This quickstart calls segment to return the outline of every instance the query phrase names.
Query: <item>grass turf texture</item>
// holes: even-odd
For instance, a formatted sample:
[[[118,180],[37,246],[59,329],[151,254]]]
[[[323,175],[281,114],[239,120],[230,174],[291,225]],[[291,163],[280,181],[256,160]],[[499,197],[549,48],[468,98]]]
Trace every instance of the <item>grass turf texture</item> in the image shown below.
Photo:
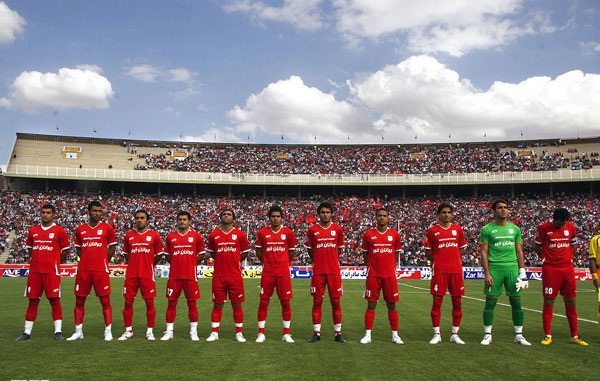
[[[113,279],[113,342],[104,342],[101,308],[95,295],[87,298],[84,328],[85,340],[55,342],[48,301],[43,297],[31,339],[23,342],[14,341],[22,332],[27,301],[22,297],[26,279],[0,278],[0,321],[0,379],[72,380],[77,379],[106,380],[123,379],[127,380],[260,379],[320,379],[373,380],[398,378],[414,380],[460,379],[555,380],[596,378],[597,372],[594,365],[600,354],[596,296],[591,282],[579,282],[578,306],[580,334],[591,345],[586,348],[571,344],[562,298],[557,299],[553,324],[553,343],[546,348],[539,343],[543,336],[541,313],[542,304],[541,283],[532,281],[522,297],[525,314],[525,336],[534,345],[525,347],[514,344],[510,309],[506,295],[501,297],[495,311],[494,342],[488,347],[481,346],[483,297],[481,281],[466,281],[461,336],[467,345],[450,344],[451,304],[449,296],[445,297],[442,312],[442,344],[427,344],[432,335],[430,315],[431,299],[426,281],[403,281],[399,283],[401,299],[397,305],[400,318],[400,333],[405,345],[392,344],[385,303],[379,302],[371,344],[363,345],[358,342],[364,333],[364,311],[367,303],[362,298],[363,280],[344,280],[343,315],[343,332],[348,344],[334,343],[330,306],[326,297],[323,307],[322,340],[311,345],[306,341],[312,336],[311,305],[308,280],[293,280],[295,297],[292,301],[292,334],[297,343],[282,343],[281,309],[277,297],[272,299],[267,320],[265,343],[255,343],[259,279],[246,279],[245,328],[246,344],[234,341],[234,327],[230,304],[225,305],[219,341],[210,344],[203,340],[210,334],[210,279],[199,280],[202,297],[198,302],[200,342],[190,342],[188,334],[189,326],[185,300],[180,298],[173,341],[159,341],[165,326],[166,300],[163,296],[166,280],[158,279],[157,317],[154,342],[145,341],[145,305],[138,296],[135,303],[134,338],[124,343],[116,340],[124,331],[122,317],[123,299],[120,293],[124,279]],[[73,333],[73,279],[63,279],[63,334],[67,337]]]

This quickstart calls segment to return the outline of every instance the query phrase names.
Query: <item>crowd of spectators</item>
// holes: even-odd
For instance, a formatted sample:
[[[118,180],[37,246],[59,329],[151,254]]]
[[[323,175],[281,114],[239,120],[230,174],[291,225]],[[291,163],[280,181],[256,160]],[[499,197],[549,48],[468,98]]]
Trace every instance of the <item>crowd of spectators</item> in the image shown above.
[[[151,227],[163,237],[176,228],[175,217],[178,210],[187,210],[193,214],[193,227],[206,239],[210,231],[218,227],[218,212],[226,207],[233,208],[237,215],[236,225],[248,233],[251,244],[255,241],[255,233],[267,223],[266,213],[270,205],[279,203],[285,211],[284,224],[296,232],[300,244],[293,264],[306,265],[311,263],[303,245],[307,228],[317,221],[316,208],[320,201],[313,198],[267,198],[251,197],[223,198],[211,196],[104,195],[98,196],[64,192],[24,193],[0,190],[0,230],[2,241],[6,242],[8,232],[14,231],[16,237],[9,249],[8,263],[24,263],[28,261],[25,239],[30,227],[39,223],[38,211],[41,205],[48,202],[57,206],[58,214],[57,223],[64,227],[72,238],[77,225],[87,220],[87,204],[94,199],[100,199],[105,207],[105,220],[115,227],[119,244],[115,258],[116,263],[122,262],[121,248],[124,235],[133,227],[133,213],[138,209],[147,209],[151,216]],[[468,244],[463,259],[464,266],[478,266],[478,240],[481,227],[492,219],[490,207],[492,196],[453,198],[399,198],[338,196],[327,200],[335,204],[334,220],[345,229],[346,249],[340,261],[343,265],[363,265],[362,258],[358,250],[363,232],[374,225],[374,212],[378,206],[386,206],[391,212],[390,225],[399,230],[403,243],[403,254],[401,260],[403,266],[427,266],[422,241],[429,226],[437,221],[435,211],[439,203],[446,201],[455,205],[455,221],[463,227]],[[523,195],[509,199],[511,220],[522,228],[524,242],[523,248],[529,266],[540,266],[541,260],[532,250],[537,225],[550,219],[553,209],[560,206],[568,207],[572,214],[572,219],[578,230],[579,245],[575,253],[574,265],[587,266],[587,247],[592,236],[598,233],[598,223],[600,216],[597,197],[586,195],[571,195],[561,194],[552,196]],[[247,264],[258,264],[257,258],[252,253]],[[74,247],[68,260],[76,261]]]
[[[360,145],[341,146],[232,145],[228,146],[198,145],[177,150],[169,148],[166,152],[158,154],[138,153],[138,158],[145,160],[145,165],[136,164],[135,169],[144,170],[158,169],[163,170],[194,172],[261,174],[407,174],[440,174],[539,171],[552,171],[564,168],[570,168],[571,161],[586,161],[591,166],[600,165],[600,161],[597,154],[584,154],[556,152],[548,152],[542,148],[532,149],[504,149],[498,146],[489,147],[456,144],[451,146],[390,146],[380,145],[376,146]]]

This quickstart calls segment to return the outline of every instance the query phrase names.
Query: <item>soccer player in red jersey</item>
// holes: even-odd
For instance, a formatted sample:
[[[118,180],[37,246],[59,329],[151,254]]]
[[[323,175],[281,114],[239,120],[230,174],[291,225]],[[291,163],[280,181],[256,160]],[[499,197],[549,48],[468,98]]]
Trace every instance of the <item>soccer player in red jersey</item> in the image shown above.
[[[93,285],[96,294],[99,298],[102,306],[103,316],[105,325],[104,336],[104,341],[112,341],[112,309],[110,301],[111,290],[108,264],[115,252],[117,242],[114,229],[111,225],[101,220],[103,215],[103,206],[98,200],[88,203],[89,222],[81,224],[75,231],[75,245],[79,259],[75,283],[76,304],[74,309],[75,333],[67,339],[68,341],[83,339],[83,324],[86,298],[90,293]]]
[[[250,250],[247,235],[242,231],[234,227],[235,214],[232,209],[223,209],[220,214],[220,228],[215,230],[209,235],[207,252],[214,260],[214,270],[212,282],[212,293],[213,309],[211,315],[211,326],[212,330],[206,341],[211,342],[219,339],[219,331],[223,310],[223,305],[228,296],[232,306],[236,332],[235,337],[236,341],[241,342],[247,341],[242,334],[244,317],[241,303],[244,301],[245,297],[241,263],[247,256]]]
[[[389,212],[384,208],[378,208],[376,212],[376,227],[367,230],[362,237],[361,251],[367,266],[367,277],[363,296],[368,302],[367,309],[365,313],[365,336],[360,340],[361,344],[371,343],[371,333],[375,317],[375,311],[382,289],[384,299],[387,305],[389,320],[392,332],[392,342],[396,344],[404,344],[398,334],[399,321],[395,303],[399,300],[398,284],[396,274],[396,267],[402,246],[400,237],[397,231],[389,227]]]
[[[325,287],[327,287],[331,304],[335,335],[334,338],[336,342],[344,343],[346,342],[341,333],[342,323],[342,312],[340,300],[343,292],[339,260],[339,256],[343,253],[345,241],[342,227],[332,222],[333,206],[327,202],[322,202],[316,210],[319,217],[319,223],[310,227],[307,232],[306,248],[313,263],[313,272],[310,291],[313,297],[312,316],[314,334],[308,341],[312,343],[320,340],[322,309]]]
[[[447,203],[442,203],[437,207],[438,223],[428,229],[425,242],[425,254],[432,262],[432,277],[430,285],[430,292],[433,297],[433,304],[431,310],[431,317],[434,335],[429,344],[437,344],[442,341],[440,331],[441,309],[444,296],[448,290],[452,301],[452,333],[450,337],[450,342],[458,344],[466,344],[458,335],[462,316],[462,297],[464,293],[464,284],[462,266],[462,255],[467,244],[462,228],[458,225],[453,223],[453,206]]]
[[[154,301],[156,294],[156,289],[154,277],[154,266],[160,259],[163,249],[161,239],[158,233],[148,228],[150,217],[146,210],[139,210],[134,213],[135,229],[128,232],[125,237],[122,251],[127,262],[127,269],[124,282],[123,293],[125,300],[125,305],[123,311],[123,316],[126,329],[119,341],[127,340],[133,337],[132,321],[134,312],[133,308],[134,300],[139,289],[146,306],[147,327],[146,340],[155,340],[153,330],[155,324],[156,312]]]
[[[570,220],[570,212],[564,208],[556,208],[553,213],[553,219],[540,225],[537,230],[534,246],[534,251],[542,256],[542,289],[544,300],[542,316],[545,337],[540,343],[549,346],[552,342],[551,330],[554,302],[559,292],[563,296],[566,314],[569,325],[572,343],[583,346],[589,346],[586,342],[580,339],[578,335],[578,318],[576,310],[576,284],[572,260],[573,252],[576,248],[576,228]]]
[[[292,313],[290,301],[293,297],[290,270],[290,262],[294,255],[297,242],[294,232],[289,228],[282,226],[282,217],[283,212],[280,206],[274,205],[269,208],[268,214],[270,226],[264,227],[258,231],[255,247],[257,257],[262,261],[263,267],[260,286],[260,301],[258,309],[258,334],[256,342],[265,342],[265,326],[270,300],[276,287],[282,309],[283,327],[282,342],[293,343],[294,341],[290,333],[290,325]]]
[[[166,295],[168,302],[166,313],[166,330],[161,339],[162,341],[171,340],[173,336],[174,322],[176,317],[177,303],[183,289],[187,301],[190,330],[189,334],[192,341],[199,341],[197,332],[198,318],[197,301],[200,297],[200,293],[197,278],[197,266],[204,258],[205,250],[204,241],[199,233],[191,229],[192,215],[187,211],[181,211],[176,215],[177,231],[172,232],[166,237],[164,252],[166,259],[170,264],[169,277],[167,282]]]
[[[37,316],[40,299],[44,292],[51,306],[54,325],[54,339],[63,341],[62,328],[62,307],[60,301],[61,292],[60,287],[60,263],[66,258],[70,246],[67,234],[64,229],[54,223],[55,207],[50,204],[44,204],[40,210],[41,224],[30,229],[26,240],[26,245],[30,258],[30,267],[25,294],[29,301],[25,317],[24,333],[18,337],[16,341],[22,341],[30,338],[32,329]]]

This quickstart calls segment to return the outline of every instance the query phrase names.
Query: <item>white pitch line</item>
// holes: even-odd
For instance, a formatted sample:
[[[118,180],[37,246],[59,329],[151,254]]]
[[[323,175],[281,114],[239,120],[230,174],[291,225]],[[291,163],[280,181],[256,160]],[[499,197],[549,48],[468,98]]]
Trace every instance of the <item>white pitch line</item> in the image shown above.
[[[399,283],[399,285],[411,288],[427,291],[429,291],[429,288],[425,288],[411,285],[402,283]],[[596,321],[591,320],[578,317],[578,320],[581,321],[598,325],[598,322]],[[485,299],[478,298],[467,296],[463,296],[463,298],[477,301],[484,302],[485,304]],[[523,307],[522,309],[525,310],[542,314],[542,311],[534,309],[528,308]],[[553,316],[559,317],[566,318],[566,315],[565,315],[554,313]],[[506,307],[510,307],[510,304],[502,303],[499,302],[496,304],[501,305]]]

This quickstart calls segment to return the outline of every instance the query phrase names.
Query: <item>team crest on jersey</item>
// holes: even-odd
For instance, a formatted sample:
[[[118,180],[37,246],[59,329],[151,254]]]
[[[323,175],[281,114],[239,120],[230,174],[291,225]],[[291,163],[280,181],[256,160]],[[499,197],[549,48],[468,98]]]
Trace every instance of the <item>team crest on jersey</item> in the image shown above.
[[[456,230],[452,230],[451,232],[452,236],[457,236],[457,231]]]
[[[232,234],[232,239],[235,240],[237,239],[237,234]]]
[[[331,236],[336,236],[336,231],[332,230],[331,232]]]
[[[54,238],[54,233],[49,233],[49,238],[52,239]],[[565,232],[566,234],[566,231]]]
[[[512,229],[508,229],[508,231],[510,234],[514,234],[514,230]]]
[[[193,237],[188,237],[188,242],[191,243],[194,241]]]
[[[98,235],[102,235],[103,231],[102,229],[98,229],[97,232]]]
[[[281,239],[285,240],[286,239],[286,235],[285,234],[281,234]]]
[[[564,230],[563,232],[565,236],[569,236],[569,231],[568,230]]]
[[[152,238],[150,237],[152,236],[146,236],[146,241],[150,242]]]
[[[391,236],[387,236],[388,241],[390,241],[390,243],[393,239],[393,237]]]

